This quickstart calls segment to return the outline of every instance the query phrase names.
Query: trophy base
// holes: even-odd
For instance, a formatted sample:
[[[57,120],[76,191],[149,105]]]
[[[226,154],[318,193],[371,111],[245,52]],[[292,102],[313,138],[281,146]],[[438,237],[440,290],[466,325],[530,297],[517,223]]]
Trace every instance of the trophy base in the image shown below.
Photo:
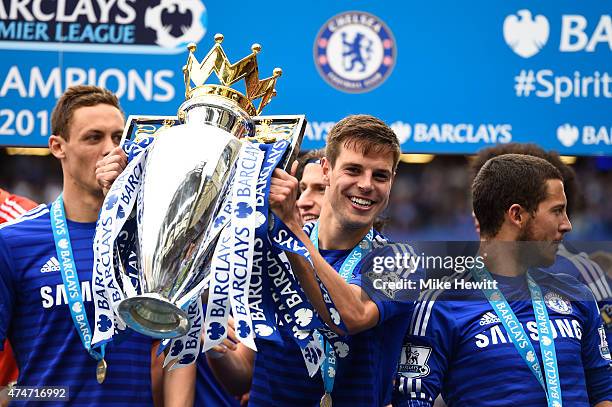
[[[140,333],[148,336],[160,339],[168,339],[186,335],[191,327],[186,312],[182,310],[167,300],[156,294],[144,294],[122,300],[118,306],[118,312],[121,317],[127,326]]]

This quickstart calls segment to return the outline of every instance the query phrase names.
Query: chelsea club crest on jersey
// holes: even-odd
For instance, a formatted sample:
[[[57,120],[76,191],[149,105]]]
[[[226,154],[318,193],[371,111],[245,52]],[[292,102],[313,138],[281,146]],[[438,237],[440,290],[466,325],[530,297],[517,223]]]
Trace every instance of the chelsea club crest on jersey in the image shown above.
[[[430,368],[428,364],[428,361],[432,351],[431,347],[413,345],[409,343],[402,347],[402,350],[398,367],[398,373],[405,377],[413,379],[425,377],[430,373]]]
[[[548,308],[556,312],[561,314],[568,315],[572,313],[572,306],[570,302],[560,295],[554,292],[550,291],[544,297],[545,302]]]
[[[387,79],[394,67],[397,55],[395,40],[391,31],[382,20],[371,14],[359,11],[348,11],[336,15],[327,21],[320,30],[315,40],[314,47],[314,62],[319,72],[326,82],[338,90],[350,93],[362,93],[367,92],[379,86]]]

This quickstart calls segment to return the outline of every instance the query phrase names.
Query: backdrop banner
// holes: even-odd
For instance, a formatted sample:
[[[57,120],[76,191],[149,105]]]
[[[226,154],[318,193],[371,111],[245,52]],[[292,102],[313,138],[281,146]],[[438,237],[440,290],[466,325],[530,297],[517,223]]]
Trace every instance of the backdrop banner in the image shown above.
[[[437,0],[432,3],[389,1],[311,1],[308,6],[262,1],[253,9],[252,2],[234,1],[230,17],[225,2],[208,0],[167,0],[140,2],[125,0],[71,0],[52,2],[13,0],[0,0],[0,146],[46,146],[50,130],[50,114],[55,101],[70,84],[95,84],[116,91],[127,114],[172,115],[185,96],[181,67],[186,55],[186,43],[210,44],[215,33],[223,33],[232,61],[250,50],[244,48],[255,36],[262,45],[262,72],[274,69],[265,61],[283,61],[283,80],[270,115],[305,112],[309,121],[302,148],[309,149],[322,147],[331,125],[351,113],[368,113],[383,118],[398,133],[404,153],[471,153],[496,143],[533,142],[566,155],[612,155],[612,135],[610,58],[612,51],[612,22],[609,3],[597,1],[536,3],[524,1],[495,2],[476,0],[468,4],[447,0]],[[247,31],[240,22],[252,22]]]

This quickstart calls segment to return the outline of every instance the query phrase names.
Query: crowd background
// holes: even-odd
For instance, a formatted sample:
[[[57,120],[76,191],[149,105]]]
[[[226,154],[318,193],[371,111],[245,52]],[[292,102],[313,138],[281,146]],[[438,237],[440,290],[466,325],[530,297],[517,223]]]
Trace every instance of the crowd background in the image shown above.
[[[424,164],[414,164],[400,163],[386,214],[387,221],[385,231],[387,235],[397,241],[414,240],[472,240],[477,239],[471,214],[470,197],[471,174],[470,169],[470,156],[456,155],[438,155],[431,162]],[[572,168],[576,171],[579,190],[576,208],[571,217],[573,231],[567,235],[567,240],[612,241],[612,201],[609,196],[612,191],[612,157],[578,157]],[[61,191],[61,169],[58,162],[50,156],[10,155],[3,148],[0,152],[0,187],[38,202],[52,202]]]

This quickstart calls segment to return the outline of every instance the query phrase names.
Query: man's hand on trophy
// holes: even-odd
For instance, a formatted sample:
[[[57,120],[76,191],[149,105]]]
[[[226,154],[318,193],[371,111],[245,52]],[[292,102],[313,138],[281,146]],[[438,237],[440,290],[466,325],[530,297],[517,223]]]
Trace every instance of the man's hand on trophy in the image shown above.
[[[226,339],[220,344],[212,348],[206,352],[207,356],[213,359],[217,359],[225,356],[228,350],[233,351],[237,350],[237,344],[239,341],[236,335],[234,323],[234,320],[231,316],[228,321],[228,331]],[[202,341],[206,340],[203,333],[202,335]]]
[[[121,147],[116,147],[102,159],[96,163],[96,180],[101,187],[105,196],[108,192],[112,184],[125,168],[127,165],[127,156],[124,152]]]
[[[294,161],[292,165],[290,174],[281,169],[275,169],[271,180],[269,199],[270,207],[273,213],[282,220],[289,229],[293,230],[297,229],[301,230],[302,226],[302,221],[296,204],[299,187],[299,183],[295,176],[297,170],[298,162]]]

